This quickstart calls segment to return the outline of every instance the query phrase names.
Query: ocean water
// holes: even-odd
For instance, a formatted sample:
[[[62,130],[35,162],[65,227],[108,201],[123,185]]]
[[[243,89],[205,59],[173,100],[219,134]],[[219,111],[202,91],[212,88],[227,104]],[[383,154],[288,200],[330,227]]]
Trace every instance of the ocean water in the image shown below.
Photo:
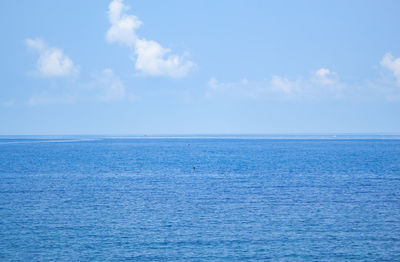
[[[156,138],[4,138],[0,138],[0,261],[274,261],[400,261],[400,139],[322,139]]]

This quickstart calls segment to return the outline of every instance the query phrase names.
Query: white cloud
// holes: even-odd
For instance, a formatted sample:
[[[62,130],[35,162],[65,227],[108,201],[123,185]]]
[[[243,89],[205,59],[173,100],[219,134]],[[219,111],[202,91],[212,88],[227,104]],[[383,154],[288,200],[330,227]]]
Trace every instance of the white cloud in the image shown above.
[[[335,72],[331,72],[329,69],[323,68],[321,68],[315,72],[314,73],[314,81],[322,85],[331,85],[337,83],[337,75]]]
[[[365,79],[352,83],[345,83],[340,80],[338,74],[327,68],[321,68],[313,72],[308,76],[299,76],[293,79],[276,75],[269,79],[258,81],[254,81],[245,79],[234,82],[221,82],[212,76],[208,83],[208,88],[206,92],[206,97],[218,97],[216,96],[271,100],[313,100],[346,99],[368,101],[375,100],[400,101],[400,58],[395,58],[388,52],[380,62],[382,67],[389,69],[396,79],[396,83],[386,78]]]
[[[299,88],[298,82],[296,81],[290,81],[289,79],[279,76],[273,76],[270,83],[271,83],[271,87],[273,90],[277,90],[284,93],[286,95],[291,95],[295,93]]]
[[[392,54],[390,53],[386,53],[388,54],[385,54],[380,63],[383,67],[391,71],[395,77],[397,81],[397,85],[399,85],[400,87],[400,58],[394,58]]]
[[[97,100],[108,102],[106,101],[111,101],[120,100],[124,99],[126,95],[126,89],[124,84],[119,76],[115,75],[111,69],[107,68],[108,69],[104,69],[99,75],[98,73],[93,75],[94,81],[88,86],[97,91],[97,93],[95,96]]]
[[[47,48],[47,44],[42,39],[38,38],[34,39],[26,39],[25,42],[27,46],[33,49],[38,51],[42,51],[46,49]]]
[[[123,81],[121,80],[119,76],[114,73],[112,69],[107,68],[99,72],[93,73],[91,76],[91,81],[83,84],[79,84],[73,87],[72,89],[70,85],[62,85],[55,88],[48,89],[33,95],[29,98],[28,104],[32,106],[47,104],[70,104],[80,102],[87,102],[91,101],[102,102],[123,101],[136,102],[138,98],[128,92]]]
[[[208,82],[209,89],[207,90],[206,95],[208,97],[212,97],[217,95],[238,97],[239,98],[243,98],[247,97],[249,98],[256,99],[266,95],[265,92],[272,92],[265,87],[265,83],[249,81],[248,79],[244,78],[236,82],[223,82],[219,81],[213,76]]]
[[[135,46],[136,37],[135,30],[140,27],[142,23],[136,16],[123,14],[123,11],[129,9],[123,4],[123,0],[115,0],[110,3],[109,8],[108,15],[111,26],[106,35],[106,40],[111,43],[115,42],[129,46]]]
[[[167,48],[163,48],[158,42],[145,40],[146,39],[138,39],[136,43],[136,54],[137,56],[135,65],[136,69],[140,71],[146,75],[159,76],[167,76],[175,78],[180,78],[186,76],[194,66],[193,62],[186,60],[184,56],[180,56],[172,54],[168,55],[171,51],[171,50]]]
[[[70,58],[64,54],[62,50],[54,47],[49,47],[40,37],[35,39],[26,39],[25,44],[30,48],[34,50],[39,53],[39,57],[36,66],[37,74],[41,76],[48,77],[59,77],[76,76],[79,72],[79,67],[74,64]]]
[[[296,100],[300,99],[331,98],[337,98],[341,97],[344,86],[338,79],[337,74],[328,69],[322,68],[312,73],[309,77],[298,77],[293,80],[285,77],[276,75],[269,79],[261,81],[250,81],[245,78],[236,82],[220,82],[213,77],[208,82],[209,89],[207,91],[206,96],[211,96],[221,94],[230,96],[263,99],[287,99]]]
[[[139,28],[143,23],[135,16],[125,14],[124,11],[129,9],[124,5],[123,0],[114,0],[110,3],[109,8],[108,15],[111,26],[106,35],[106,40],[111,43],[115,42],[129,47],[133,49],[134,55],[132,56],[135,63],[135,69],[144,75],[155,76],[165,76],[175,78],[180,78],[185,76],[194,68],[194,63],[186,59],[185,55],[181,55],[171,54],[171,50],[169,48],[165,48],[157,42],[152,40],[141,39],[137,37],[135,30]]]
[[[208,84],[212,89],[217,90],[229,90],[238,87],[243,87],[249,84],[249,81],[245,78],[242,79],[238,82],[219,82],[216,78],[212,77],[209,81]]]

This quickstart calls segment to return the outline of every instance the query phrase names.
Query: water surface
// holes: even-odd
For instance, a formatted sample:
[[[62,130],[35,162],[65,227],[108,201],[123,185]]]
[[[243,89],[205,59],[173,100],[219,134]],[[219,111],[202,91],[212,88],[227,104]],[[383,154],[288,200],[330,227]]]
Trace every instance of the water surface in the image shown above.
[[[20,138],[1,138],[0,140],[0,260],[5,261],[17,260],[28,261],[56,260],[61,261],[87,260],[110,261],[128,260],[143,261],[230,261],[301,260],[335,261],[346,260],[371,261],[400,261],[400,139],[320,139],[158,138]]]

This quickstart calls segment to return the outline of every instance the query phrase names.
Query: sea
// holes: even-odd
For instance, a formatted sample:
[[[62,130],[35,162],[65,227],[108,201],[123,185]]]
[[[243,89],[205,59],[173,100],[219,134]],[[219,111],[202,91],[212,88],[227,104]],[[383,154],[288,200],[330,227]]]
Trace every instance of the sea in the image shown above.
[[[195,136],[153,137],[148,136],[124,137],[96,136],[38,137],[21,136],[13,137],[2,136],[0,140],[0,261],[400,261],[400,137],[376,136]]]

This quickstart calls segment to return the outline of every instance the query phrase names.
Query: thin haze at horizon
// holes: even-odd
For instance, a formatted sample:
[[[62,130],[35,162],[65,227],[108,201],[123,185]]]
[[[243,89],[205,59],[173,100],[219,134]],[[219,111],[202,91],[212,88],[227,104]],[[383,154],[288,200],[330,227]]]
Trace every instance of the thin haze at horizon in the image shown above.
[[[24,1],[4,2],[0,14],[3,39],[0,44],[2,81],[0,91],[0,134],[7,135],[38,134],[224,134],[313,133],[400,133],[400,35],[398,31],[400,2],[396,1],[204,1],[137,1],[133,0],[71,1]]]

